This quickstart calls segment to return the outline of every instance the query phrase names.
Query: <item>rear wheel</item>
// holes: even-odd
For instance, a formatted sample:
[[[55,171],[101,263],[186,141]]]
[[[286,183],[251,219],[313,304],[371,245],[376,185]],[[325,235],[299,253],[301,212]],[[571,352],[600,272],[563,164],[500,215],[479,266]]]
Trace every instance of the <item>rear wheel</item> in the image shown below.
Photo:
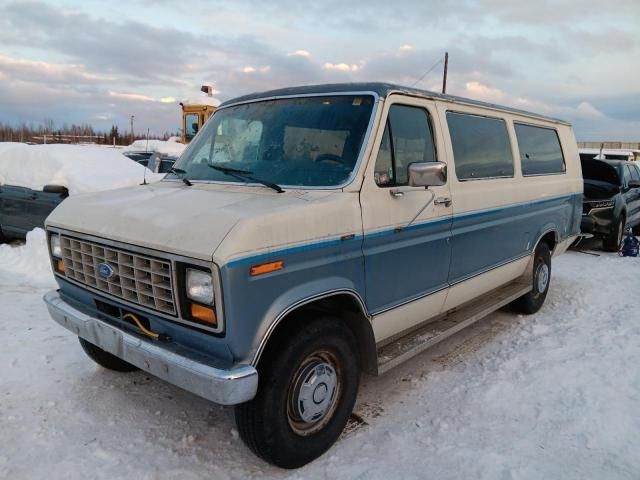
[[[283,468],[298,468],[317,458],[332,446],[343,430],[351,414],[357,395],[360,373],[356,341],[351,331],[336,318],[324,317],[313,321],[293,335],[287,337],[286,342],[277,346],[278,350],[260,365],[260,381],[257,395],[254,399],[235,408],[235,418],[241,438],[254,453],[271,463]]]
[[[94,361],[101,366],[107,369],[122,372],[130,372],[139,370],[137,367],[109,353],[87,341],[79,337],[78,337],[82,348],[87,355]]]
[[[616,252],[620,249],[624,234],[625,220],[624,216],[621,216],[615,225],[615,226],[609,235],[603,239],[603,250],[611,252]]]
[[[546,298],[549,287],[551,275],[551,253],[548,244],[544,242],[540,242],[536,248],[534,256],[532,286],[532,290],[518,299],[514,301],[512,305],[515,311],[524,314],[532,314],[537,312],[542,306]]]

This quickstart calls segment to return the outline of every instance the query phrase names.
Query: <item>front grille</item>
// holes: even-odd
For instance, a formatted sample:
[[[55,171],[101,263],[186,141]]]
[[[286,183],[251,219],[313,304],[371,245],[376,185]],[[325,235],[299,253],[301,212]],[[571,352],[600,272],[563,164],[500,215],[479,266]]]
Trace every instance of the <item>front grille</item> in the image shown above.
[[[139,305],[165,313],[176,315],[176,308],[173,293],[172,270],[170,262],[139,254],[69,237],[62,235],[61,240],[62,253],[65,267],[65,275],[69,278],[98,290]],[[108,279],[98,273],[98,267],[102,264],[108,264],[113,273]]]

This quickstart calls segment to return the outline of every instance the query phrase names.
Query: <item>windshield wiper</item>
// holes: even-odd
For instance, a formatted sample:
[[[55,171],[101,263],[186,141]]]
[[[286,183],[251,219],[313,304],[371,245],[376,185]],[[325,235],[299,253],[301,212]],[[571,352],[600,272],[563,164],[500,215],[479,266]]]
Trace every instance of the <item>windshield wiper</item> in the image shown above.
[[[168,170],[168,173],[172,173],[177,175],[178,176],[182,176],[181,178],[182,182],[188,186],[192,186],[194,184],[188,180],[185,176],[187,172],[185,170],[173,167]]]
[[[237,169],[220,165],[218,164],[207,163],[208,166],[213,169],[221,172],[227,175],[237,178],[241,180],[247,180],[262,184],[274,190],[279,193],[283,193],[284,191],[280,186],[275,183],[260,179],[251,176],[252,171]]]

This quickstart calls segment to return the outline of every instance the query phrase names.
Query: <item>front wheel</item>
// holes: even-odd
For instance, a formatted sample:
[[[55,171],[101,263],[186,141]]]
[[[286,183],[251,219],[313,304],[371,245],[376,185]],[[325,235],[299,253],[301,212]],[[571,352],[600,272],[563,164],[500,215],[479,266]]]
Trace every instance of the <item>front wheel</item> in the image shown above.
[[[624,234],[625,221],[624,217],[621,217],[616,224],[614,228],[610,234],[603,239],[603,247],[605,251],[612,252],[616,252],[620,249],[622,241]]]
[[[139,370],[137,367],[121,359],[85,340],[79,337],[78,338],[84,352],[95,362],[106,369],[122,372],[130,372]]]
[[[517,312],[524,314],[532,314],[537,312],[542,306],[546,298],[548,292],[551,275],[551,253],[548,245],[544,242],[540,242],[536,248],[533,262],[533,269],[532,290],[523,296],[514,301],[512,305]]]
[[[317,458],[332,446],[343,430],[351,414],[357,395],[360,373],[356,341],[351,331],[341,322],[335,318],[323,317],[309,323],[276,347],[278,353],[272,353],[260,368],[260,380],[257,396],[252,400],[235,407],[235,418],[241,438],[253,452],[267,461],[282,468],[298,468]]]

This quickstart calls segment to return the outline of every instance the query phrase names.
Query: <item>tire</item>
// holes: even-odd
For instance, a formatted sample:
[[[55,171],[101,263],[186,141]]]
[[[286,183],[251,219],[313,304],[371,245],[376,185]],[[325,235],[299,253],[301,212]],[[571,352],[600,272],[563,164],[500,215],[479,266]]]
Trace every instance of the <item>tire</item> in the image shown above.
[[[546,298],[549,287],[551,275],[551,253],[548,244],[544,242],[540,242],[536,248],[534,257],[533,272],[533,289],[523,296],[514,301],[512,305],[516,312],[529,315],[535,313],[540,310]]]
[[[603,250],[610,252],[615,252],[619,251],[624,236],[625,218],[624,216],[621,216],[615,225],[616,225],[608,237],[603,238]]]
[[[79,337],[78,338],[81,346],[85,353],[95,362],[99,365],[107,369],[120,372],[131,372],[139,370],[137,367],[107,352],[87,341]]]
[[[332,446],[343,430],[352,412],[358,390],[360,371],[356,340],[347,326],[336,318],[323,317],[312,321],[285,338],[286,342],[277,345],[277,351],[271,350],[268,358],[259,367],[260,377],[257,395],[251,401],[235,406],[235,417],[240,437],[254,453],[268,462],[280,467],[289,469],[301,467],[320,456]]]

